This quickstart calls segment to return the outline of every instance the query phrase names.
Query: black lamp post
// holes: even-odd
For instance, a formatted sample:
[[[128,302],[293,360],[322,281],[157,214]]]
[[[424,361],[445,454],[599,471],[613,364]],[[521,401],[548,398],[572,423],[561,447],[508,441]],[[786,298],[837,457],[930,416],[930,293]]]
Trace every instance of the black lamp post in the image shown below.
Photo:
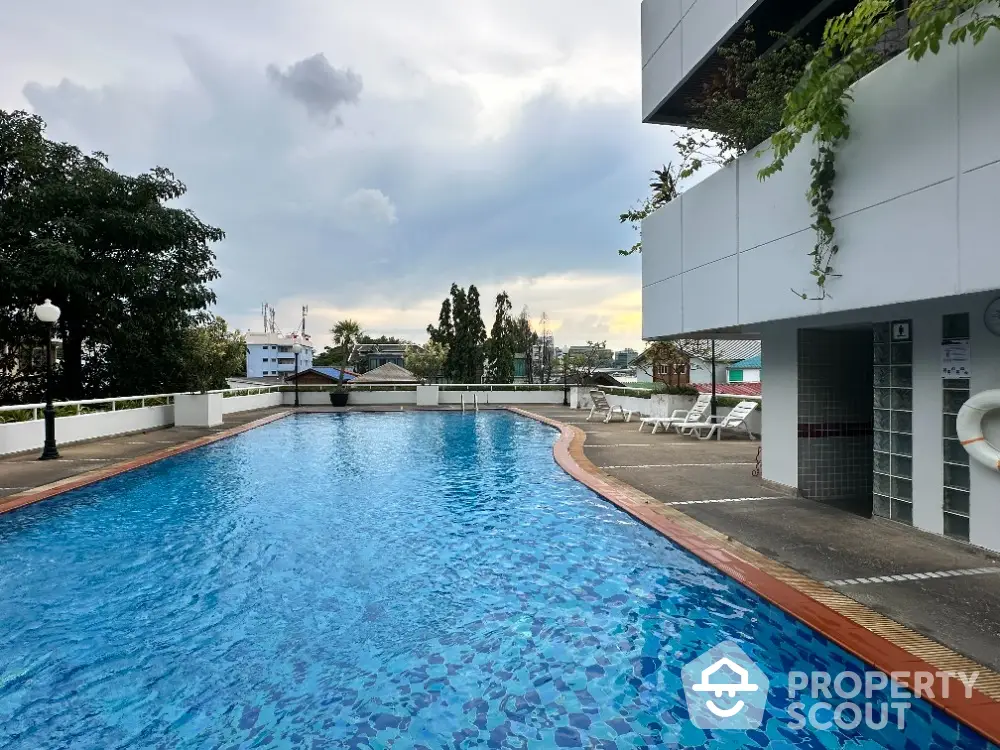
[[[50,299],[46,299],[44,303],[35,307],[34,312],[39,321],[47,325],[46,342],[46,405],[44,409],[45,437],[43,451],[38,460],[45,460],[56,459],[60,457],[56,444],[55,435],[55,414],[52,399],[52,372],[53,364],[52,333],[60,315],[60,308],[52,304]]]
[[[292,349],[294,353],[295,363],[294,365],[295,369],[294,385],[295,401],[294,403],[295,407],[299,407],[299,394],[298,371],[299,355],[302,349],[302,345],[297,341],[293,344]]]

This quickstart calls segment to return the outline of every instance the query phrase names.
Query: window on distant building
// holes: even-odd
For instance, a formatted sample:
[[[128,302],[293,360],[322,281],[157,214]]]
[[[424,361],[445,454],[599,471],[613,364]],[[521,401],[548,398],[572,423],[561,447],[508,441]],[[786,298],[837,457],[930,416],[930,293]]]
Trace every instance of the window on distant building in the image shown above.
[[[729,372],[729,383],[742,383],[744,380],[744,371],[740,369],[730,369]]]

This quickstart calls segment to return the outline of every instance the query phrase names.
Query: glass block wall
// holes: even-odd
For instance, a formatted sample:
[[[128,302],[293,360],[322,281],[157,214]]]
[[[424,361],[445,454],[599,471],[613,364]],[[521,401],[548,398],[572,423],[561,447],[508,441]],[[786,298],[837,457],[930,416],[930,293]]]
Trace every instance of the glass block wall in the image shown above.
[[[904,320],[877,324],[873,327],[874,397],[874,445],[873,514],[912,525],[912,321]]]
[[[956,366],[942,372],[943,404],[943,435],[944,481],[943,492],[944,534],[967,542],[969,538],[969,490],[970,486],[969,467],[969,455],[958,439],[956,429],[957,412],[970,396],[970,384],[967,368]],[[969,313],[942,316],[942,347],[967,346],[969,335]]]

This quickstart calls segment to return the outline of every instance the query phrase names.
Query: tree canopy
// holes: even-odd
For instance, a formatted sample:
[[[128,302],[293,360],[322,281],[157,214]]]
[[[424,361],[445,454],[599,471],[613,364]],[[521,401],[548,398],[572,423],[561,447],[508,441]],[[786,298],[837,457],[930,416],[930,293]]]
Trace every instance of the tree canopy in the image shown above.
[[[62,363],[54,389],[57,398],[79,398],[196,389],[203,378],[185,365],[194,355],[186,347],[201,343],[192,330],[201,326],[216,332],[219,321],[205,322],[204,312],[216,299],[208,284],[219,277],[211,244],[223,240],[224,232],[201,221],[192,211],[169,205],[184,195],[187,187],[166,168],[158,167],[134,177],[112,170],[104,153],[85,154],[76,146],[47,139],[43,119],[27,112],[0,112],[0,340],[5,359],[0,364],[0,399],[13,403],[38,394],[41,386],[36,371],[23,353],[43,344],[48,333],[32,317],[33,306],[47,297],[63,311],[54,334],[62,340]]]

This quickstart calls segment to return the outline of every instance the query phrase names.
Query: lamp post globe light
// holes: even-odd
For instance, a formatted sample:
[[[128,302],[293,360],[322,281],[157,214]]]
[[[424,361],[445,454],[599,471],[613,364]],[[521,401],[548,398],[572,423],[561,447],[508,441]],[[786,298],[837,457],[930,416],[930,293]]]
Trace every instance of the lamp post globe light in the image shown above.
[[[302,350],[302,345],[296,340],[292,346],[295,361],[294,366],[295,371],[294,380],[294,387],[295,399],[294,404],[297,408],[299,405],[299,394],[298,371],[299,355]]]
[[[45,440],[42,453],[38,460],[46,460],[60,458],[55,439],[55,415],[52,400],[52,390],[51,386],[53,362],[52,337],[53,329],[60,316],[60,308],[50,302],[47,298],[43,303],[34,307],[34,313],[38,320],[48,325],[46,336],[46,373],[45,377],[46,403],[44,410]]]

